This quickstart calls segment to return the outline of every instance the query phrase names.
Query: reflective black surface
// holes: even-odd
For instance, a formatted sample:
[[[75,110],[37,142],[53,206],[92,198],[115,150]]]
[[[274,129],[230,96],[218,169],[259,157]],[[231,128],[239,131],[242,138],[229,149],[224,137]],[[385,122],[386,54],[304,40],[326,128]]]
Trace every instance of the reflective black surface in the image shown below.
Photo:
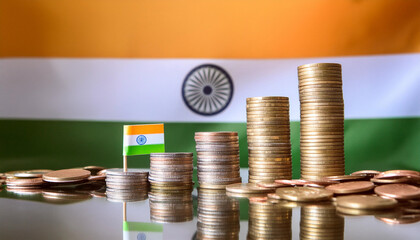
[[[251,202],[247,199],[230,197],[220,190],[200,190],[194,189],[192,193],[182,192],[173,193],[151,192],[136,201],[126,203],[107,200],[103,195],[100,186],[85,186],[72,190],[64,189],[28,192],[22,191],[11,192],[4,189],[0,192],[0,210],[1,214],[0,239],[172,239],[311,239],[420,239],[420,223],[392,225],[383,222],[394,217],[390,212],[364,216],[350,216],[338,215],[332,203],[314,203],[301,205],[291,202],[266,203],[262,202]],[[143,223],[156,223],[152,226],[162,226],[163,233],[153,230],[146,224],[142,231],[123,232],[124,210],[127,222],[134,223],[134,230]],[[242,169],[241,176],[246,179],[247,171]]]

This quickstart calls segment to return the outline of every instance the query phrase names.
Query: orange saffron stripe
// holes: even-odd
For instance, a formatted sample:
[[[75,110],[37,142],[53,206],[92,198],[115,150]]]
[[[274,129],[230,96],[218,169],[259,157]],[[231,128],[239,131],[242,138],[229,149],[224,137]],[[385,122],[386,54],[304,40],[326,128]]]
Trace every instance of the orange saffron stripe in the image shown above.
[[[131,135],[150,134],[155,134],[164,133],[164,125],[162,124],[152,124],[148,125],[125,125],[124,128],[124,135]]]

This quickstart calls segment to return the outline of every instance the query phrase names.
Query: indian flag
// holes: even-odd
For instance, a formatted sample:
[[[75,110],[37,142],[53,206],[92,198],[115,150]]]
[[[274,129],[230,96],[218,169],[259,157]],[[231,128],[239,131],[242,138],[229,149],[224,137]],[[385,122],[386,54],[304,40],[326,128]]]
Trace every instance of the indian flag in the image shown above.
[[[68,168],[89,165],[116,167],[123,151],[121,125],[165,122],[165,151],[194,152],[194,131],[235,131],[239,133],[241,167],[247,167],[246,98],[258,96],[289,96],[290,106],[293,177],[298,179],[300,163],[299,138],[300,114],[297,67],[302,64],[322,62],[334,62],[342,64],[345,111],[345,148],[347,173],[362,169],[420,169],[420,30],[420,0],[340,0],[291,1],[287,0],[187,0],[170,1],[130,0],[125,1],[111,0],[0,0],[0,172],[22,168]],[[148,145],[136,145],[139,134],[125,140],[138,149]],[[148,167],[148,161],[133,161],[131,167]]]
[[[163,226],[164,225],[155,223],[137,222],[132,222],[124,221],[123,224],[123,240],[160,240],[164,239],[163,236]]]
[[[154,153],[165,152],[164,135],[164,124],[148,124],[146,125],[125,125],[124,128],[123,153],[123,155],[128,156],[146,154]]]

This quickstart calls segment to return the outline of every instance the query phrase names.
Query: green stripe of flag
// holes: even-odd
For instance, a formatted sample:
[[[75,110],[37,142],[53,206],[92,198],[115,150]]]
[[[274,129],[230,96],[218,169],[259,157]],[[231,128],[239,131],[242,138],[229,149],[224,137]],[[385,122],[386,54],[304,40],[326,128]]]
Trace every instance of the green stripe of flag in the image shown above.
[[[154,153],[165,152],[165,145],[163,144],[151,144],[149,145],[140,145],[128,146],[124,147],[124,149],[123,154],[129,156],[134,155],[138,155]]]
[[[161,224],[154,223],[136,222],[129,222],[125,221],[124,223],[123,221],[123,231],[128,231],[147,232],[163,232],[163,225]]]
[[[41,167],[49,169],[59,169],[86,166],[86,164],[103,166],[109,168],[121,166],[122,139],[121,126],[130,122],[71,121],[49,120],[5,120],[0,120],[0,173],[20,169],[37,169]],[[419,148],[420,138],[420,117],[413,118],[373,119],[365,119],[345,120],[345,140],[346,174],[362,169],[386,170],[391,169],[411,169],[420,170],[420,152]],[[201,131],[238,131],[240,146],[240,167],[247,167],[247,156],[246,123],[200,123],[182,122],[182,123],[165,123],[165,147],[167,152],[195,152],[194,132]],[[291,131],[293,170],[293,178],[300,178],[299,127],[299,122],[291,122]],[[133,156],[129,166],[133,168],[149,168],[148,156],[139,156]]]

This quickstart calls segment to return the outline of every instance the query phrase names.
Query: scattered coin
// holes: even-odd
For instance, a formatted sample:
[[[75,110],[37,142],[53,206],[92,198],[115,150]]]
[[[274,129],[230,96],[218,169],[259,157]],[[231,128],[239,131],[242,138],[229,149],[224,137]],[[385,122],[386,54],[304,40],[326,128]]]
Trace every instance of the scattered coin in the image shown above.
[[[53,182],[57,183],[68,182],[75,182],[87,180],[90,176],[91,174],[89,171],[81,169],[63,169],[65,170],[60,170],[49,172],[45,174],[43,174],[42,179],[47,182]]]
[[[335,184],[330,185],[325,188],[327,190],[331,191],[336,194],[345,194],[360,193],[368,191],[374,188],[374,184],[372,182],[368,181],[353,181],[351,182],[346,182]]]
[[[281,199],[290,200],[288,201],[307,202],[312,202],[329,200],[333,197],[333,193],[327,190],[318,188],[296,187],[290,187],[288,188],[279,188],[276,190],[276,194],[280,196]]]
[[[388,198],[401,199],[411,199],[420,198],[420,188],[417,187],[412,185],[406,184],[386,184],[388,185],[384,185],[376,187],[374,191],[380,196]]]

